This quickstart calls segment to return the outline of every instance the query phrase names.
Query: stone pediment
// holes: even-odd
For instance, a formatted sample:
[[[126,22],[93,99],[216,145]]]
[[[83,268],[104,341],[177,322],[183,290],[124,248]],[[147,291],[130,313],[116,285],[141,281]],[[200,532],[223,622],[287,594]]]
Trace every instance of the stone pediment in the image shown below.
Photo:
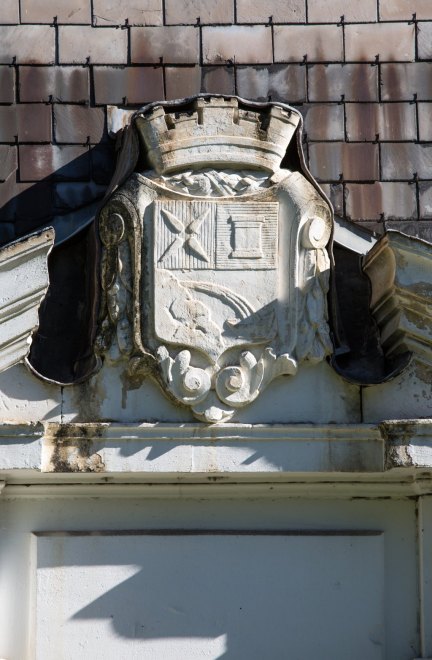
[[[404,376],[419,381],[416,402],[406,406],[404,416],[421,416],[424,384],[430,382],[430,244],[391,231],[378,241],[358,228],[338,220],[334,228],[330,204],[306,168],[301,148],[301,116],[284,104],[256,104],[232,97],[200,97],[179,102],[151,104],[133,114],[123,131],[115,176],[99,213],[97,229],[101,243],[100,254],[92,260],[99,279],[85,282],[91,271],[86,265],[75,297],[55,279],[74,262],[74,279],[66,275],[64,282],[77,282],[77,249],[64,241],[52,268],[56,295],[79,303],[83,319],[91,317],[84,332],[71,350],[63,333],[64,324],[55,329],[59,315],[52,292],[38,310],[47,285],[47,255],[52,244],[31,237],[4,249],[3,286],[13,304],[28,290],[32,313],[9,315],[9,298],[5,292],[4,345],[0,366],[3,370],[23,359],[37,376],[58,384],[87,380],[86,396],[100,403],[83,406],[80,386],[64,391],[65,406],[73,420],[77,404],[84,420],[167,421],[252,423],[345,422],[356,408],[357,384],[377,385],[389,392],[412,357],[422,368]],[[42,325],[29,357],[27,339],[36,325],[38,311]],[[70,358],[72,378],[66,381],[61,362],[63,353]],[[74,319],[78,309],[71,304],[64,312]],[[55,331],[59,332],[55,351],[49,350]],[[334,262],[331,245],[334,231],[336,248]],[[387,413],[397,417],[393,403]],[[122,402],[112,407],[111,396]],[[100,284],[100,298],[93,297]]]

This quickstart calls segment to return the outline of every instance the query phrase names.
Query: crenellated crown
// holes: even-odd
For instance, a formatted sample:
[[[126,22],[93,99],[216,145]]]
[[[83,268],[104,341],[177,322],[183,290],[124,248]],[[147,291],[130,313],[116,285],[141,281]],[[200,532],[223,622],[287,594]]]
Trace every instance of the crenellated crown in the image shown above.
[[[299,115],[288,108],[273,105],[255,107],[234,97],[197,97],[186,106],[173,107],[160,105],[153,106],[150,111],[137,116],[136,123],[149,163],[157,173],[163,174],[187,168],[216,167],[262,169],[273,172],[279,168],[289,143],[300,121]]]

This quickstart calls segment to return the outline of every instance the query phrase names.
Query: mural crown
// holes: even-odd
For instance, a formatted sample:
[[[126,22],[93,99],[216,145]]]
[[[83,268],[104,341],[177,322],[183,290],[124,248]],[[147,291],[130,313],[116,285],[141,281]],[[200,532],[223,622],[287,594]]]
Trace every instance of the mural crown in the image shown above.
[[[199,97],[194,100],[192,109],[184,110],[155,104],[148,110],[137,116],[136,123],[142,145],[146,153],[150,165],[157,173],[162,174],[188,168],[212,167],[263,169],[273,173],[279,168],[289,143],[300,120],[300,116],[294,111],[277,106],[255,107],[248,103],[243,103],[236,98],[208,97]]]

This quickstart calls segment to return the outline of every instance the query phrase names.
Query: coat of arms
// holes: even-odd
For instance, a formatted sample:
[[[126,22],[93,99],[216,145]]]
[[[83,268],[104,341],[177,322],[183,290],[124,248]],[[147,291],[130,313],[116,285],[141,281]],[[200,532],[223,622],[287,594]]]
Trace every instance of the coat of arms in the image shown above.
[[[199,97],[182,104],[153,104],[135,114],[123,151],[123,170],[119,169],[118,186],[100,213],[100,234],[103,245],[102,285],[105,293],[98,344],[100,352],[125,362],[130,377],[139,385],[141,379],[153,374],[167,393],[178,402],[190,407],[197,418],[210,424],[230,419],[238,408],[250,404],[273,379],[282,375],[294,376],[302,360],[319,361],[331,352],[326,303],[330,267],[326,248],[331,234],[331,208],[306,170],[292,172],[283,162],[290,142],[298,130],[300,116],[295,110],[281,104],[255,104],[232,97]],[[136,163],[144,163],[139,172]]]

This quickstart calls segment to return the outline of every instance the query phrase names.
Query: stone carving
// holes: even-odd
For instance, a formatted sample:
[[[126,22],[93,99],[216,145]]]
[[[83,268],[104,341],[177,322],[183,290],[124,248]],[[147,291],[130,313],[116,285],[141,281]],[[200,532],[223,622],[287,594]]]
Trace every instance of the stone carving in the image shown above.
[[[102,281],[104,294],[97,349],[107,359],[124,361],[130,377],[137,385],[151,373],[174,400],[191,408],[197,418],[210,424],[230,419],[236,410],[253,402],[271,381],[281,375],[294,376],[301,361],[320,361],[331,352],[326,303],[330,268],[327,246],[331,231],[331,212],[327,201],[303,174],[281,169],[281,161],[299,122],[299,115],[287,106],[251,107],[235,98],[197,98],[186,112],[155,105],[137,113],[130,129],[137,132],[150,169],[130,174],[101,211],[98,227],[104,248]]]
[[[25,359],[29,352],[32,339],[32,333],[37,329],[39,322],[38,311],[49,285],[48,266],[47,260],[54,243],[54,231],[51,227],[37,233],[18,240],[0,249],[0,279],[1,283],[0,304],[0,372]]]
[[[226,197],[239,195],[249,192],[253,192],[270,186],[269,174],[265,172],[244,170],[240,172],[233,172],[210,169],[205,169],[200,172],[189,171],[178,174],[167,176],[156,176],[152,171],[146,172],[146,176],[152,179],[161,185],[174,190],[196,196],[203,196]]]
[[[415,361],[429,367],[432,363],[432,346],[429,320],[432,314],[432,272],[430,266],[432,251],[431,244],[421,239],[409,236],[390,230],[375,245],[363,259],[363,269],[369,278],[371,285],[371,310],[379,328],[381,345],[387,357],[394,359],[405,354],[412,354]]]

